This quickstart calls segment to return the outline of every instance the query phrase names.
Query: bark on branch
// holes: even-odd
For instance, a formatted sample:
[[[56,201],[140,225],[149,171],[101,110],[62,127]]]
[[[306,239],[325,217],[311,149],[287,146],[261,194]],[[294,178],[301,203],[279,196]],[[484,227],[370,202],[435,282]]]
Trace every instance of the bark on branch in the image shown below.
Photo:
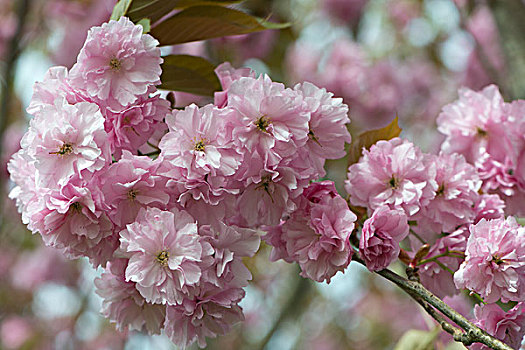
[[[509,346],[495,338],[482,329],[475,325],[425,288],[420,282],[409,280],[388,269],[375,272],[397,285],[419,303],[427,312],[432,317],[440,324],[443,330],[451,334],[455,340],[462,343],[466,346],[476,342],[481,343],[495,350],[514,350]],[[353,260],[365,266],[364,262],[354,253]],[[442,316],[444,315],[461,328],[456,327]]]

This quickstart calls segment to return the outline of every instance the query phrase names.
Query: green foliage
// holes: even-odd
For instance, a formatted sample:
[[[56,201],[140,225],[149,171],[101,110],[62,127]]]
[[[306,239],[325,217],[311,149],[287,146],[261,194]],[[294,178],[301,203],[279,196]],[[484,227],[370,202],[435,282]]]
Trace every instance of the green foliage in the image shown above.
[[[160,45],[171,45],[220,37],[227,36],[251,33],[268,29],[279,29],[287,27],[289,24],[281,24],[268,22],[237,10],[219,6],[195,6],[186,8],[163,21],[152,29],[151,34],[160,41]]]
[[[273,23],[258,18],[241,11],[229,8],[224,6],[242,2],[242,0],[120,0],[114,7],[111,19],[117,20],[123,16],[127,16],[134,22],[143,26],[143,33],[150,33],[159,41],[161,46],[172,45],[226,36],[244,34],[270,29],[279,29],[288,27],[288,24]],[[186,92],[199,95],[212,96],[214,92],[221,89],[220,83],[214,72],[214,65],[203,58],[186,55],[171,55],[164,58],[164,62],[162,66],[161,89]],[[181,10],[157,24],[156,22],[169,15],[174,10]]]
[[[187,55],[170,55],[165,57],[162,67],[163,72],[161,76],[162,85],[158,88],[169,90],[186,92],[199,95],[212,96],[215,91],[221,90],[220,82],[214,72],[215,66],[203,58]]]
[[[119,0],[115,6],[114,6],[110,19],[113,20],[118,20],[118,19],[126,14],[131,4],[132,0]]]
[[[148,33],[151,29],[151,23],[149,19],[147,18],[143,18],[136,23],[140,25],[143,27],[143,32],[144,34]]]
[[[430,331],[414,330],[410,330],[406,332],[395,346],[394,350],[434,350],[434,342],[437,336],[441,331],[439,327],[436,327],[434,330]]]
[[[143,18],[149,18],[152,23],[157,21],[170,12],[175,9],[179,9],[193,6],[208,5],[213,5],[224,6],[241,2],[244,0],[134,0],[128,10],[127,15],[134,22]]]
[[[402,130],[398,124],[398,116],[388,125],[382,128],[378,129],[371,130],[363,133],[359,135],[357,139],[354,139],[350,147],[348,154],[348,164],[349,166],[355,163],[357,163],[362,153],[362,148],[368,149],[379,140],[389,140],[398,136],[399,136]]]

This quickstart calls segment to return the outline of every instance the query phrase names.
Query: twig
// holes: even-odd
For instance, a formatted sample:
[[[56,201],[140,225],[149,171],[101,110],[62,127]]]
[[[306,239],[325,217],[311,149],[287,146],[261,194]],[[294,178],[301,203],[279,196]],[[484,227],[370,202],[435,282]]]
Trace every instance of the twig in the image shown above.
[[[488,333],[475,325],[425,288],[421,283],[415,281],[411,281],[387,269],[379,271],[376,271],[376,273],[389,280],[401,288],[421,305],[441,326],[445,331],[453,335],[455,340],[462,343],[467,346],[475,342],[481,343],[495,350],[512,350],[512,348],[501,341],[488,334]],[[455,327],[436,311],[440,312],[445,316],[463,329]],[[353,260],[365,266],[365,263],[354,253]]]

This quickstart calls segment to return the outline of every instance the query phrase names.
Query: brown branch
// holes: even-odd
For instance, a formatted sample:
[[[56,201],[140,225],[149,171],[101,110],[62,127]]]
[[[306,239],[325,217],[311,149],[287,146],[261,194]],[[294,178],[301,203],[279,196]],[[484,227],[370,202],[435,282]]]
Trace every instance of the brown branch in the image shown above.
[[[512,348],[501,341],[488,334],[487,332],[475,325],[425,288],[422,284],[416,281],[411,281],[399,275],[388,269],[375,272],[392,282],[402,289],[420,304],[441,326],[445,331],[453,335],[454,340],[462,343],[467,346],[477,342],[481,343],[495,350],[512,350]],[[367,265],[354,253],[353,260],[363,265]],[[461,328],[461,329],[454,326],[444,318],[441,314],[447,317]]]

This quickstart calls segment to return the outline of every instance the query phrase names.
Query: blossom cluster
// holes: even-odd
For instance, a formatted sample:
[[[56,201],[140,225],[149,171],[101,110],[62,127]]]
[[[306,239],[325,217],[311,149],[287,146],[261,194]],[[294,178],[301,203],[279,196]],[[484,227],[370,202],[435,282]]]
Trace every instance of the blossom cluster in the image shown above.
[[[327,280],[350,263],[352,252],[349,239],[356,217],[337,193],[332,182],[311,183],[324,175],[324,161],[345,156],[344,144],[350,141],[348,107],[324,89],[305,83],[288,88],[248,69],[233,69],[227,62],[216,69],[224,91],[216,93],[214,103],[200,107],[193,104],[181,110],[172,110],[168,101],[155,93],[160,81],[162,59],[157,41],[125,17],[91,29],[76,62],[69,71],[64,67],[52,67],[42,81],[35,84],[33,97],[27,111],[34,116],[17,152],[8,165],[15,186],[10,193],[30,230],[41,235],[45,244],[60,249],[68,258],[87,257],[95,267],[102,266],[105,271],[95,281],[97,292],[103,299],[102,313],[120,328],[157,334],[163,331],[177,344],[184,347],[194,342],[204,348],[207,338],[225,333],[244,317],[239,305],[251,276],[242,259],[253,256],[259,248],[262,229],[275,233],[266,239],[282,253],[285,260],[299,262],[303,276],[319,281]]]
[[[365,208],[369,217],[363,223],[359,246],[359,253],[369,269],[375,271],[385,268],[397,258],[400,251],[399,243],[408,235],[412,256],[407,252],[423,284],[441,298],[454,295],[467,288],[485,301],[484,311],[476,310],[477,324],[489,315],[489,332],[501,339],[505,337],[511,344],[519,344],[525,330],[525,314],[522,306],[517,306],[507,316],[494,302],[517,302],[521,305],[525,300],[525,229],[517,223],[512,214],[523,215],[522,197],[523,193],[522,164],[524,149],[523,127],[525,123],[524,100],[505,103],[495,86],[490,86],[479,92],[462,89],[458,101],[444,107],[438,119],[439,130],[447,136],[438,155],[424,153],[409,141],[399,138],[377,142],[369,150],[365,149],[359,162],[350,166],[345,187],[352,205]],[[428,249],[421,257],[416,254],[421,249]],[[493,326],[492,322],[503,322],[504,326]]]

